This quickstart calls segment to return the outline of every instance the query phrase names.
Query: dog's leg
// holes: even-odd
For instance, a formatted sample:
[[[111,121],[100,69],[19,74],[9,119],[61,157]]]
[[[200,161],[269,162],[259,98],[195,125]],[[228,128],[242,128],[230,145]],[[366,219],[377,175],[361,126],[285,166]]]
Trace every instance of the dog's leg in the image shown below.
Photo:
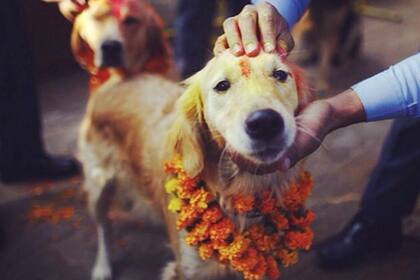
[[[108,179],[100,174],[96,174],[95,178],[85,182],[89,185],[87,189],[88,193],[88,207],[91,214],[97,223],[98,243],[97,253],[95,263],[92,272],[92,280],[108,280],[112,278],[112,273],[109,252],[109,238],[111,227],[110,229],[111,224],[107,217],[107,213],[110,207],[115,188],[114,187],[112,179]]]

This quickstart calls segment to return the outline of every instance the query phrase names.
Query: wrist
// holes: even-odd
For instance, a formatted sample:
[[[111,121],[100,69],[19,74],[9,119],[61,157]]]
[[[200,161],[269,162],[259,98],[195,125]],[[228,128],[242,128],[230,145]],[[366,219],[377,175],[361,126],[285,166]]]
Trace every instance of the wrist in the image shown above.
[[[326,99],[325,102],[330,106],[330,111],[329,132],[349,125],[365,121],[366,119],[364,108],[362,103],[356,92],[351,89],[349,89],[333,97]]]

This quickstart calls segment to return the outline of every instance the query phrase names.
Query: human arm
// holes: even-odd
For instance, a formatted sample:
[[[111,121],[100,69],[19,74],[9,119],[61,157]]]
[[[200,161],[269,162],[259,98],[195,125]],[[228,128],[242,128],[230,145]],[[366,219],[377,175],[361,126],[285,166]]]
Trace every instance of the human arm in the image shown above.
[[[420,53],[417,54],[404,60],[381,73],[363,81],[357,84],[350,89],[333,97],[326,99],[313,102],[296,117],[296,122],[298,127],[303,127],[298,132],[293,145],[288,151],[280,164],[280,168],[284,170],[295,164],[300,160],[316,150],[328,134],[336,129],[360,122],[394,118],[411,117],[420,117]]]
[[[288,53],[294,46],[294,42],[289,30],[293,25],[303,14],[309,3],[309,0],[269,0],[265,1],[257,0],[253,0],[254,5],[249,5],[245,6],[239,15],[226,19],[223,25],[224,30],[224,34],[217,39],[214,50],[216,55],[229,48],[234,54],[239,56],[245,54],[249,56],[257,56],[262,47],[265,52],[272,52],[276,50],[283,50]],[[257,37],[260,33],[260,38]]]

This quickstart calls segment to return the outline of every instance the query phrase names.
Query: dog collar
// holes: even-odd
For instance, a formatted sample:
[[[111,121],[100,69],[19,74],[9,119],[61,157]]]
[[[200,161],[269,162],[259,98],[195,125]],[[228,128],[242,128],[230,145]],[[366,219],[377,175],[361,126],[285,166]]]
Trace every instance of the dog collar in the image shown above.
[[[259,280],[267,277],[271,280],[280,278],[280,267],[286,268],[298,262],[298,250],[310,250],[313,238],[313,233],[310,226],[315,216],[313,212],[308,210],[304,206],[313,186],[313,181],[311,176],[308,172],[304,171],[286,186],[282,187],[281,198],[276,201],[272,191],[264,191],[258,194],[248,195],[236,195],[230,198],[232,210],[227,213],[220,205],[216,197],[208,191],[206,183],[198,177],[193,178],[189,177],[183,168],[181,159],[179,157],[165,164],[165,172],[170,176],[165,185],[165,189],[169,196],[168,210],[177,213],[176,227],[178,231],[185,230],[185,243],[191,246],[195,246],[201,259],[205,261],[212,258],[223,264],[228,265],[233,269],[241,273],[246,280]],[[255,219],[255,223],[241,231],[231,217],[241,217]]]

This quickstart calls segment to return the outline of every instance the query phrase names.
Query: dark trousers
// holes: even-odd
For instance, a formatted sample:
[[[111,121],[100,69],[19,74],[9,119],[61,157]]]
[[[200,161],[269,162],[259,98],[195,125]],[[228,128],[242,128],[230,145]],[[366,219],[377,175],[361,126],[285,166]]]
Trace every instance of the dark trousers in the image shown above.
[[[175,39],[175,54],[177,67],[183,78],[187,77],[201,69],[211,55],[212,51],[209,40],[214,28],[212,24],[218,5],[219,1],[213,0],[179,0],[177,8],[177,17],[175,23],[176,34]],[[225,0],[227,8],[227,16],[237,15],[245,5],[249,3],[249,0]]]
[[[25,32],[22,20],[21,8],[24,3],[16,0],[2,0],[0,12],[0,36],[1,40],[0,47],[0,171],[3,166],[15,162],[38,156],[44,154],[40,131],[40,121],[38,103],[33,73],[32,60],[30,48],[25,37]]]
[[[385,141],[378,164],[372,173],[362,200],[361,213],[363,217],[378,223],[394,223],[399,221],[404,217],[412,212],[416,204],[417,196],[420,189],[420,119],[395,120]]]

